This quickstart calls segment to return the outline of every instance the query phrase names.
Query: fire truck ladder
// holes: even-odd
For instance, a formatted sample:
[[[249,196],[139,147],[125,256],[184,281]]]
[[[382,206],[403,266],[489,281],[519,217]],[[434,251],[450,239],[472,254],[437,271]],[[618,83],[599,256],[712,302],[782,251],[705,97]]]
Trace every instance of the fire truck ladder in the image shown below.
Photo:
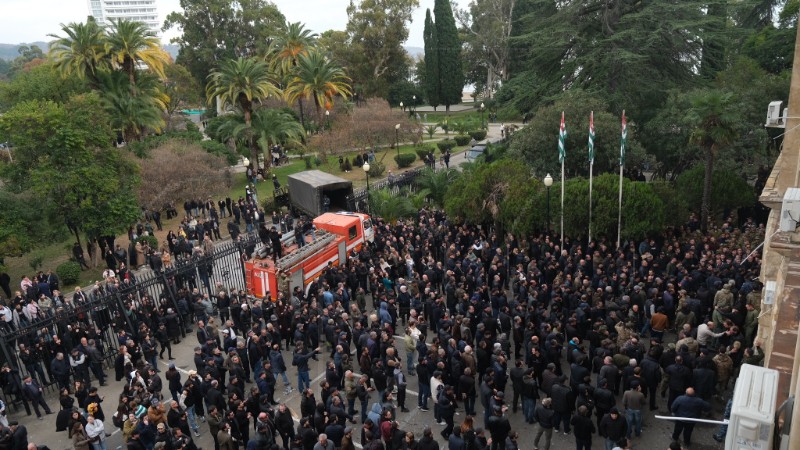
[[[288,255],[278,260],[275,265],[279,270],[287,270],[306,258],[311,255],[324,248],[336,239],[337,236],[324,230],[317,230],[315,236],[315,241],[300,248]]]

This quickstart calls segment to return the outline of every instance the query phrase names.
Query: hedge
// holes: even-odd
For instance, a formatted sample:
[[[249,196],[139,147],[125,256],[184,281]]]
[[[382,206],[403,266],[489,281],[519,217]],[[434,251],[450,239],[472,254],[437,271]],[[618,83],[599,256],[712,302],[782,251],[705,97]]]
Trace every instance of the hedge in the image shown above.
[[[68,261],[56,267],[56,273],[60,279],[62,286],[66,286],[73,285],[78,282],[80,275],[81,271],[81,267],[79,263],[74,261]]]
[[[475,131],[470,131],[469,134],[471,137],[477,141],[480,141],[486,138],[487,134],[487,130],[473,130]]]
[[[465,146],[470,143],[471,138],[469,135],[458,135],[453,138],[458,146]]]
[[[455,141],[451,139],[447,139],[440,141],[436,144],[440,151],[444,152],[444,151],[453,149],[456,145]]]
[[[410,167],[412,163],[417,159],[417,155],[413,153],[402,153],[394,156],[394,160],[395,160],[399,168],[405,168]]]

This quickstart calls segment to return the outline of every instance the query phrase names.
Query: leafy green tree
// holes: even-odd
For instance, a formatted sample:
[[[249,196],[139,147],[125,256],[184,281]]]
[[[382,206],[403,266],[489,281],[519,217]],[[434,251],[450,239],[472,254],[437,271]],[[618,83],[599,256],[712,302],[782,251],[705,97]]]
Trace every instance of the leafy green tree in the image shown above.
[[[754,205],[756,200],[756,194],[753,187],[748,184],[746,179],[742,175],[730,171],[714,170],[712,177],[712,187],[709,200],[711,207],[711,214],[734,210],[741,207],[749,207]],[[699,164],[682,173],[676,180],[677,192],[678,196],[683,199],[690,210],[695,211],[702,210],[705,185],[704,174],[705,168],[704,164]]]
[[[87,91],[86,84],[76,76],[62,77],[51,62],[46,62],[40,65],[16,73],[13,79],[6,82],[0,82],[0,110],[5,110],[20,102],[35,100],[51,100],[58,103],[65,103],[71,95]]]
[[[200,84],[196,81],[185,67],[179,64],[169,64],[165,66],[164,93],[168,99],[165,110],[167,123],[165,128],[170,131],[173,126],[173,116],[181,110],[202,104]]]
[[[63,223],[48,221],[41,208],[32,208],[31,205],[38,204],[39,200],[31,191],[20,194],[14,194],[5,189],[0,189],[0,202],[3,206],[0,210],[0,267],[2,267],[2,260],[6,257],[18,257],[41,245],[56,242],[63,237],[65,229]]]
[[[92,87],[97,88],[99,84],[99,73],[107,69],[109,64],[108,55],[109,49],[104,30],[93,18],[89,17],[85,23],[71,23],[67,25],[61,25],[64,37],[51,34],[54,39],[50,44],[49,55],[54,62],[56,67],[64,76],[75,75],[82,79],[87,79]]]
[[[113,235],[123,231],[140,215],[133,191],[139,182],[136,165],[121,155],[120,151],[109,147],[113,136],[109,119],[105,114],[98,94],[84,94],[71,98],[64,106],[46,101],[21,102],[0,117],[0,136],[15,143],[15,162],[5,165],[2,175],[8,189],[18,192],[31,191],[39,200],[39,206],[44,214],[67,225],[80,242],[80,230],[91,236]]]
[[[505,159],[489,164],[479,164],[467,174],[454,180],[448,192],[444,201],[445,210],[449,216],[457,220],[464,220],[466,223],[503,226],[502,216],[504,200],[530,179],[530,173],[525,166],[512,159]]]
[[[464,81],[461,57],[462,48],[455,22],[452,9],[449,0],[435,0],[434,7],[434,16],[436,32],[436,41],[438,54],[437,59],[440,84],[440,102],[445,105],[447,112],[450,106],[461,102],[464,85]]]
[[[595,155],[594,174],[618,170],[621,123],[620,113],[611,115],[605,102],[597,96],[578,89],[574,89],[559,95],[553,104],[539,109],[527,126],[513,134],[509,150],[510,154],[527,164],[539,178],[548,173],[555,175],[560,173],[557,145],[561,112],[565,113],[566,127],[567,131],[565,168],[568,178],[577,175],[588,176],[588,134],[590,113],[594,110],[595,140]],[[646,159],[643,149],[638,142],[634,117],[628,116],[628,129],[625,164],[627,168],[642,166]]]
[[[362,0],[358,2],[352,0],[347,8],[348,20],[346,29],[347,39],[343,48],[338,49],[339,59],[347,62],[341,64],[348,68],[348,73],[355,83],[363,86],[365,97],[377,96],[385,98],[389,87],[392,83],[406,78],[408,73],[408,57],[403,45],[409,36],[408,24],[411,20],[413,11],[419,6],[418,0]]]
[[[470,58],[473,76],[468,81],[485,88],[475,90],[479,93],[485,93],[486,98],[492,98],[492,94],[497,85],[499,80],[504,80],[507,75],[511,48],[509,44],[513,27],[514,10],[519,0],[477,0],[470,3],[469,10],[456,11],[456,16],[461,26],[460,30],[464,38],[466,58]]]
[[[438,57],[438,43],[436,33],[436,28],[432,18],[430,9],[427,9],[424,27],[424,50],[425,86],[426,95],[429,105],[433,106],[434,112],[441,101],[439,68]]]
[[[715,19],[706,13],[725,0],[696,0],[643,2],[625,1],[614,2],[575,0],[559,2],[533,0],[519,5],[526,12],[517,18],[516,34],[511,40],[511,47],[519,52],[510,74],[509,87],[519,94],[525,94],[523,86],[534,88],[528,95],[529,104],[518,104],[529,108],[518,112],[525,113],[535,111],[539,105],[566,89],[581,88],[602,95],[613,111],[627,110],[631,116],[647,121],[670,89],[692,87],[698,80],[697,68],[703,56],[703,43],[714,38],[715,29],[709,26]]]
[[[716,90],[697,91],[692,100],[692,109],[688,112],[695,126],[691,135],[691,141],[703,149],[705,161],[701,215],[701,227],[704,232],[707,228],[711,210],[711,197],[713,178],[714,163],[720,148],[729,144],[736,139],[739,116],[735,111],[737,107],[732,94]]]
[[[255,58],[240,58],[224,61],[219,68],[211,72],[206,92],[209,103],[213,102],[218,96],[220,102],[224,105],[235,105],[242,111],[244,122],[248,128],[251,128],[253,107],[254,102],[260,101],[269,97],[281,97],[282,93],[278,87],[278,79],[266,63]],[[253,165],[257,167],[259,147],[252,136],[247,144],[250,151],[250,159]],[[264,162],[269,165],[269,160]]]
[[[171,41],[180,46],[177,62],[185,65],[199,83],[206,82],[209,73],[223,60],[265,55],[272,38],[285,26],[286,19],[274,3],[266,0],[180,0],[181,11],[171,13],[167,16],[162,30],[166,31],[174,27],[180,28],[182,34]]]

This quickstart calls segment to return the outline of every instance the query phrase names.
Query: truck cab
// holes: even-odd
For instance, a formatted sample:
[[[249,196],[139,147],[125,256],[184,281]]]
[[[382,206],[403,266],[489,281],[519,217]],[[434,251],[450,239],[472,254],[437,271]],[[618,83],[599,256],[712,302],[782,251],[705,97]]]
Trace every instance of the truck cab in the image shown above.
[[[374,230],[371,219],[368,215],[360,213],[345,212],[324,213],[313,220],[314,226],[318,229],[322,229],[344,237],[346,241],[346,247],[348,252],[355,248],[360,249],[365,242],[374,242]]]

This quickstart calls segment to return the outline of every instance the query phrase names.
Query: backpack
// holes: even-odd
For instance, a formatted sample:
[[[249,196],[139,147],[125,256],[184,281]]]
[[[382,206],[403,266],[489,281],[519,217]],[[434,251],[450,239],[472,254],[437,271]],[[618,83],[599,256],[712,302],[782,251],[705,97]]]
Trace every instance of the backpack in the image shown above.
[[[439,402],[444,392],[444,384],[439,384],[441,385],[437,386],[436,393],[435,392],[436,397],[435,397],[437,402]]]

